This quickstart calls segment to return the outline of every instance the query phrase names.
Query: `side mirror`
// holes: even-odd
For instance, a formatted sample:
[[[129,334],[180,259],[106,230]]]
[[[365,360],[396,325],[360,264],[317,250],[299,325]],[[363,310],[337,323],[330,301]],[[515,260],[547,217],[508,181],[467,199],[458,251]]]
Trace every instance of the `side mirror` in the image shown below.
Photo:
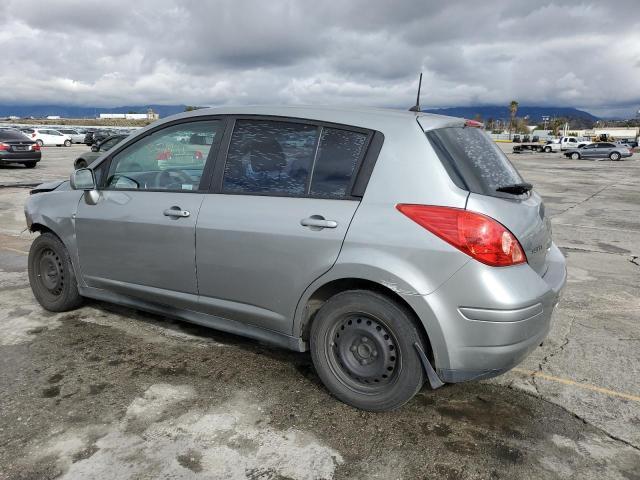
[[[77,190],[94,190],[96,187],[95,182],[95,178],[92,170],[87,168],[83,168],[74,171],[70,177],[70,185],[72,189]]]
[[[99,147],[95,144],[91,146],[91,151],[93,152],[97,152],[99,151]]]

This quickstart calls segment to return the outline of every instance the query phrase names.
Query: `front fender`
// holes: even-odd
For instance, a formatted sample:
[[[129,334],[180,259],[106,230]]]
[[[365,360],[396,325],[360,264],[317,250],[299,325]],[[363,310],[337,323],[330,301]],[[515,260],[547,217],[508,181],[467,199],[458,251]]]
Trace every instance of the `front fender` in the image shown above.
[[[85,285],[80,274],[79,261],[75,230],[75,215],[83,192],[72,190],[55,190],[49,192],[32,194],[27,201],[24,209],[27,226],[30,232],[49,230],[59,237],[69,253],[78,284]]]

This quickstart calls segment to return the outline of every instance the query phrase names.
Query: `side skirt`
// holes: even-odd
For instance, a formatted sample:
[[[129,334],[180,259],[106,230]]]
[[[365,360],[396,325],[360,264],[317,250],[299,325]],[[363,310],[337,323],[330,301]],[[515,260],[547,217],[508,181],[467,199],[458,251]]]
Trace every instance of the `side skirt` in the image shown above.
[[[217,316],[148,301],[101,289],[78,285],[80,295],[97,300],[120,305],[182,320],[203,326],[249,338],[302,353],[307,350],[307,345],[301,338],[291,336],[270,330],[228,319]]]

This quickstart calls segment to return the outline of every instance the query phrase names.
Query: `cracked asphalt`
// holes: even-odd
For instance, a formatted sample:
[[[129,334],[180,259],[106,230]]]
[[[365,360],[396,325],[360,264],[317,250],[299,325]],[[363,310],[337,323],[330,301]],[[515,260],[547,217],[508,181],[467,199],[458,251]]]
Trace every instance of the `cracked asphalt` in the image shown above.
[[[640,479],[640,165],[638,153],[627,162],[568,161],[556,154],[526,154],[510,156],[525,178],[543,195],[554,228],[554,239],[567,257],[569,278],[548,339],[516,369],[496,379],[424,390],[399,411],[381,414],[361,412],[337,402],[323,388],[307,355],[289,352],[230,335],[94,301],[76,311],[59,314],[44,312],[34,300],[28,285],[25,255],[34,236],[24,232],[23,205],[29,189],[0,187],[0,479],[180,479],[219,478],[265,480],[300,479],[533,479]],[[33,170],[0,167],[0,184],[31,183],[68,176],[74,157],[85,147],[45,148],[42,162]]]

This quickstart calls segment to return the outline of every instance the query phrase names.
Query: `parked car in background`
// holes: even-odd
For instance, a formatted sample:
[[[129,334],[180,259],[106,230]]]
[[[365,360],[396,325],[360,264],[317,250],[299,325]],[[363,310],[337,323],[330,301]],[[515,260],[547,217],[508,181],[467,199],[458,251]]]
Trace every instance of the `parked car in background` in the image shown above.
[[[541,149],[546,153],[557,152],[561,151],[561,147],[560,142],[559,140],[548,140]]]
[[[495,377],[518,364],[542,342],[551,328],[551,316],[566,280],[565,258],[552,241],[550,223],[541,198],[475,121],[416,112],[326,107],[238,107],[189,111],[152,124],[111,149],[87,169],[75,170],[70,181],[38,186],[24,206],[28,229],[42,233],[32,243],[28,260],[29,279],[35,297],[47,311],[67,311],[77,308],[85,296],[179,318],[300,351],[309,350],[319,377],[334,396],[351,405],[376,412],[398,408],[420,391],[426,379],[431,386]]]
[[[60,132],[66,135],[68,135],[71,139],[72,143],[77,143],[79,144],[84,143],[85,134],[80,131],[76,129],[66,128],[62,128],[60,129],[56,129]]]
[[[85,144],[89,146],[91,146],[93,143],[93,133],[96,131],[92,129],[87,129],[85,132],[85,136],[83,142]]]
[[[615,161],[632,156],[632,152],[628,147],[604,142],[590,143],[581,148],[569,150],[564,153],[565,156],[575,160],[583,158],[608,158]]]
[[[77,169],[84,168],[91,164],[95,160],[101,156],[104,152],[108,151],[115,146],[121,141],[127,137],[127,135],[113,135],[92,146],[90,152],[85,152],[74,161],[74,168]]]
[[[26,136],[18,130],[2,129],[0,132],[0,165],[9,164],[21,164],[28,168],[34,168],[41,158],[41,152],[40,147],[37,143]]]
[[[69,147],[72,143],[71,137],[53,129],[45,128],[23,128],[21,131],[32,140],[36,142],[40,147],[45,146],[64,146]]]
[[[638,141],[629,139],[623,139],[615,143],[622,146],[626,146],[628,148],[637,148],[638,146]]]
[[[112,132],[107,130],[97,130],[85,135],[84,143],[88,145],[93,145],[102,141],[108,137],[112,135]]]

